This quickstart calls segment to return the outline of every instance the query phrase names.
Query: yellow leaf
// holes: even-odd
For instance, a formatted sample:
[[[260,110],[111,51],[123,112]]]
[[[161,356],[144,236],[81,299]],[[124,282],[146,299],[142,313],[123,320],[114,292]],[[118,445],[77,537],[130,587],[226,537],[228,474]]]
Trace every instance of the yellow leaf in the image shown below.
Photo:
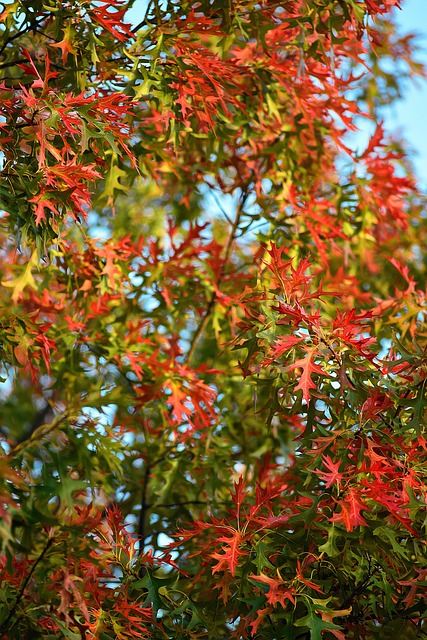
[[[37,253],[38,252],[34,251],[24,271],[18,277],[11,280],[0,282],[4,287],[13,288],[12,297],[12,301],[15,305],[20,299],[22,293],[27,286],[31,286],[35,287],[36,283],[32,274],[32,269],[37,263]]]

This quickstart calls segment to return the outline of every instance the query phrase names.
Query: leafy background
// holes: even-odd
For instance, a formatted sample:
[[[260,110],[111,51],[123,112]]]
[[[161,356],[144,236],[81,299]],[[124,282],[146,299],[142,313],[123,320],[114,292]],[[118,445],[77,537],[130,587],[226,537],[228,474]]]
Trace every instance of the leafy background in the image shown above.
[[[13,449],[34,476],[38,500],[28,497],[24,479],[6,466],[6,483],[17,483],[16,496],[27,508],[27,521],[21,520],[17,506],[13,528],[22,533],[18,553],[8,555],[3,626],[21,640],[26,625],[46,629],[56,610],[57,626],[49,637],[87,637],[86,628],[102,640],[142,637],[149,632],[133,626],[146,620],[151,638],[177,638],[228,637],[231,630],[247,635],[248,622],[258,637],[271,639],[275,623],[287,639],[329,636],[341,639],[344,624],[357,625],[353,638],[370,619],[372,638],[413,637],[412,628],[422,616],[425,556],[412,527],[426,526],[418,493],[427,454],[417,449],[421,413],[425,410],[424,385],[411,377],[422,359],[409,338],[403,315],[406,295],[414,329],[426,306],[399,263],[392,263],[408,286],[382,262],[385,296],[397,285],[392,309],[387,305],[375,329],[377,339],[390,342],[390,326],[400,320],[404,344],[397,343],[398,351],[411,376],[385,388],[365,348],[371,341],[363,314],[335,317],[335,305],[319,299],[325,294],[317,275],[303,276],[309,264],[301,259],[294,271],[278,245],[272,244],[259,275],[259,286],[247,304],[245,376],[253,375],[259,405],[271,404],[269,439],[247,408],[253,406],[253,389],[231,378],[223,385],[220,371],[204,370],[202,363],[216,364],[215,339],[200,341],[194,368],[182,366],[175,336],[166,345],[162,335],[189,335],[184,313],[194,300],[210,309],[212,273],[221,289],[221,306],[212,319],[213,327],[229,331],[224,317],[233,278],[243,271],[245,253],[241,245],[228,272],[218,259],[225,237],[214,229],[219,239],[203,236],[203,226],[179,229],[181,246],[170,244],[169,253],[152,244],[137,280],[127,267],[140,248],[122,239],[99,246],[88,236],[82,251],[75,242],[59,254],[57,271],[48,270],[32,278],[32,257],[14,266],[29,283],[6,277],[7,288],[13,288],[12,302],[21,298],[23,283],[34,304],[42,305],[36,289],[56,293],[58,308],[66,296],[63,285],[70,259],[74,281],[65,283],[81,292],[78,302],[97,341],[89,343],[75,369],[86,367],[87,375],[70,379],[71,360],[53,363],[65,406],[70,407],[37,433],[48,441],[54,430],[69,420],[74,428],[63,427],[68,440],[44,443],[39,454],[34,439]],[[320,401],[310,414],[287,393],[287,385],[303,391],[306,401],[315,385],[309,375],[320,374],[318,386],[328,399],[336,396],[330,374],[346,370],[338,358],[330,359],[321,331],[337,339],[344,358],[350,346],[354,358],[347,363],[356,381],[341,379],[347,391],[345,409],[331,402],[335,426],[350,426],[336,442],[326,438],[328,431],[319,431],[315,450],[304,446],[283,476],[274,473],[276,465],[282,466],[287,443],[273,421],[280,399],[291,404],[287,413],[297,429],[301,412],[313,425],[316,410],[320,428],[329,422],[324,403]],[[178,522],[193,520],[193,527],[182,531],[175,558],[180,563],[180,578],[155,566],[149,541],[137,562],[134,539],[128,534],[114,505],[105,510],[105,520],[80,505],[70,517],[74,494],[85,488],[87,482],[107,495],[115,494],[131,524],[140,516],[139,538],[156,538],[158,529],[173,533]],[[202,401],[207,424],[215,417],[210,411],[211,374],[218,374],[218,387],[228,390],[217,402],[225,423],[205,441],[191,435],[207,425],[188,423],[175,448],[167,435],[160,450],[162,427],[184,422],[189,397],[195,415]],[[385,441],[362,452],[356,418],[370,418],[375,425],[366,434],[382,438],[385,427],[375,420],[381,411],[388,411],[388,417],[403,435],[391,445]],[[143,404],[150,394],[154,402],[141,421],[138,439],[132,440],[135,418],[128,415],[130,385],[138,386]],[[103,293],[110,289],[108,322],[85,305],[87,278]],[[108,433],[109,415],[105,412],[105,434],[97,429],[98,411],[106,404],[120,403],[122,431]],[[152,234],[158,233],[156,209],[171,208],[179,226],[185,213],[166,191],[161,199],[153,192]],[[292,366],[271,366],[276,388],[268,377],[255,380],[258,366],[271,364],[289,348],[285,345],[297,346]],[[392,182],[398,194],[406,191],[395,173],[377,181],[372,204],[381,211],[382,195]],[[133,343],[133,334],[144,331],[144,323],[128,322],[124,339],[122,326],[129,317],[151,315],[154,328],[148,339]],[[383,258],[419,239],[418,226],[407,240],[397,229],[384,251]],[[41,366],[53,343],[43,341],[43,328],[30,325]],[[68,333],[55,321],[49,327],[54,340],[70,340],[69,331],[81,330],[72,318]],[[303,300],[306,309],[291,326],[288,307],[279,308],[284,294],[298,311]],[[78,418],[73,413],[73,397],[85,394],[89,381],[92,392]],[[382,170],[394,157],[381,151],[371,157],[373,170]],[[407,399],[407,410],[400,420],[401,387],[410,380],[413,396]],[[237,474],[246,467],[247,486],[237,481],[230,497],[232,461]],[[394,500],[395,486],[408,501],[412,523]],[[310,234],[290,231],[285,241],[310,245]],[[19,431],[22,403],[17,395],[9,412]],[[163,309],[175,303],[174,315],[149,308],[145,301],[156,296]],[[364,483],[363,473],[376,472],[378,463],[386,480]],[[410,465],[413,493],[403,495],[407,457]],[[221,587],[224,606],[212,607],[211,591]],[[28,345],[22,340],[15,348],[15,359],[25,361]],[[360,246],[358,226],[352,236],[357,270]],[[119,205],[115,220],[120,233],[128,224]],[[304,389],[293,371],[306,365]],[[375,622],[379,593],[383,599],[380,613],[383,629]],[[397,514],[390,527],[384,527],[386,510]],[[374,289],[378,281],[374,272],[362,275]],[[386,120],[389,131],[400,118],[398,111]],[[242,213],[247,202],[244,189],[236,203]],[[194,202],[194,217],[203,206],[203,192]],[[305,322],[310,330],[296,336],[294,327]],[[55,511],[58,505],[66,514],[56,527]],[[96,236],[112,222],[101,217]],[[62,451],[74,456],[72,467],[67,468]],[[425,265],[421,265],[417,280],[425,285]],[[284,481],[297,488],[283,497]],[[362,131],[352,142],[364,149]],[[62,598],[55,608],[52,584]],[[117,281],[122,295],[117,305],[114,290]],[[141,192],[136,197],[146,203],[151,193]],[[106,395],[100,395],[98,377],[103,379]],[[126,174],[118,164],[113,180]],[[373,380],[381,393],[369,394]],[[149,509],[157,509],[150,521],[145,517]],[[309,179],[298,174],[303,189]],[[158,278],[164,290],[153,291]],[[99,564],[93,565],[93,553],[99,553]],[[275,292],[268,302],[262,291]],[[403,13],[413,16],[410,2]],[[49,286],[56,276],[61,287]],[[119,583],[112,598],[111,583]],[[322,310],[322,327],[315,320]],[[356,468],[356,455],[365,466]],[[260,479],[254,491],[254,473]],[[125,294],[136,289],[136,298]],[[172,195],[176,185],[169,180]]]

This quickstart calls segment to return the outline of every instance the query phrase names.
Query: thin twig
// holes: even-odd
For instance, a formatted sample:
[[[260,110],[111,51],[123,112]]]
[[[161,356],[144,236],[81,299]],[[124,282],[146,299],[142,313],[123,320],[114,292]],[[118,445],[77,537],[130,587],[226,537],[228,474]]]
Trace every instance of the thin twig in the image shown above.
[[[195,500],[190,500],[186,501],[173,503],[161,503],[159,504],[155,503],[146,505],[146,508],[149,509],[154,507],[159,508],[170,508],[183,506],[188,505],[204,505],[211,504],[207,501]],[[230,502],[226,502],[222,503],[214,503],[217,504],[225,504],[230,505]]]
[[[225,218],[229,224],[233,225],[233,222],[225,211],[218,197],[217,193],[213,190],[212,196],[214,199],[216,204]]]
[[[225,249],[224,260],[216,285],[218,290],[225,276],[225,271],[229,260],[240,222],[244,207],[248,197],[248,193],[246,189],[242,193],[234,221],[232,225]],[[217,298],[216,293],[213,291],[205,311],[196,329],[185,361],[190,364],[193,357],[198,343],[206,328],[216,304]]]
[[[147,23],[149,24],[148,17],[149,12],[153,3],[153,0],[149,0],[151,1],[148,3],[146,11],[143,20],[130,30],[134,33],[134,34]]]
[[[0,49],[0,55],[3,53],[8,45],[9,44],[18,38],[32,30],[34,30],[45,20],[46,16],[44,15],[39,18],[40,19],[35,19],[28,24],[28,26],[9,37],[5,39],[3,45]]]
[[[147,496],[148,490],[149,478],[151,471],[151,465],[147,464],[144,475],[143,479],[141,501],[139,518],[138,523],[138,530],[139,548],[138,553],[142,555],[143,551],[146,537],[146,518],[147,510],[149,506],[147,502]]]

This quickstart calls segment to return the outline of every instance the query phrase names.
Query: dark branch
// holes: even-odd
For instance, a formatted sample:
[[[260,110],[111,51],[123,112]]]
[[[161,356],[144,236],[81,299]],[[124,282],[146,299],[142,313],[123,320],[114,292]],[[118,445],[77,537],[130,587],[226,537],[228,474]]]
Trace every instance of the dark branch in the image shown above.
[[[151,471],[151,465],[147,464],[143,478],[140,511],[138,523],[139,554],[143,553],[145,542],[147,536],[146,531],[146,516],[149,506],[147,502],[148,487],[149,483],[149,478]]]
[[[32,422],[21,437],[17,439],[16,444],[20,444],[25,441],[30,439],[31,437],[38,428],[53,417],[53,412],[51,407],[47,402],[37,413],[34,417]]]
[[[36,30],[39,25],[45,20],[45,16],[41,16],[39,20],[35,19],[30,22],[27,27],[19,31],[13,35],[5,39],[3,45],[0,49],[0,55],[3,53],[8,45],[9,44],[18,38],[32,30]]]
[[[23,582],[20,589],[14,604],[11,609],[6,619],[3,623],[0,628],[0,636],[4,635],[9,628],[9,624],[15,613],[23,597],[28,584],[34,572],[38,565],[42,560],[50,547],[53,544],[54,538],[50,537],[39,555],[33,564],[27,576]],[[15,625],[15,621],[11,626]]]

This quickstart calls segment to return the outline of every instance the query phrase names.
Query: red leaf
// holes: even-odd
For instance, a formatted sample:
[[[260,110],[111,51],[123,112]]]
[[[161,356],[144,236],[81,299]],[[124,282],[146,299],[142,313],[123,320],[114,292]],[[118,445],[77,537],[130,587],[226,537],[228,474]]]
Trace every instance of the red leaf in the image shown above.
[[[338,504],[342,510],[338,513],[335,513],[329,520],[332,522],[343,522],[348,532],[349,532],[359,525],[368,526],[361,513],[361,509],[368,510],[368,508],[364,502],[362,502],[359,496],[359,490],[354,487],[351,487],[344,499],[340,500]]]
[[[226,545],[221,547],[222,554],[216,553],[211,554],[211,557],[219,561],[212,569],[212,573],[215,573],[219,571],[229,571],[234,578],[238,563],[239,557],[248,555],[248,553],[240,549],[240,545],[242,537],[241,531],[233,530],[231,537],[223,536],[218,538],[219,542],[224,542]]]
[[[319,585],[304,577],[303,572],[304,569],[315,560],[314,557],[309,555],[305,557],[304,561],[301,563],[297,558],[297,565],[296,578],[306,586],[309,588],[314,590],[320,593],[324,593]]]
[[[262,365],[269,364],[276,360],[280,356],[287,351],[291,349],[297,344],[298,344],[306,338],[295,335],[290,335],[288,336],[283,336],[277,339],[267,358],[261,363]]]
[[[42,190],[39,194],[28,200],[36,205],[35,212],[36,224],[39,225],[41,221],[46,219],[45,212],[45,207],[49,210],[55,215],[59,215],[58,211],[54,204]]]
[[[252,629],[252,634],[250,635],[254,636],[257,632],[258,628],[266,616],[271,613],[271,609],[270,607],[266,607],[266,608],[258,610],[256,619],[249,624],[251,625],[249,625]]]
[[[295,605],[295,592],[294,587],[286,588],[282,580],[271,578],[262,573],[259,575],[251,575],[248,577],[269,586],[269,590],[266,595],[267,602],[273,605],[279,603],[282,607],[286,607],[286,600],[288,600]]]
[[[239,517],[240,506],[242,503],[245,497],[248,493],[244,491],[244,481],[241,475],[238,481],[234,483],[234,492],[235,493],[231,492],[231,496],[234,503],[236,507],[237,517]]]
[[[318,387],[313,381],[311,377],[314,373],[328,375],[322,368],[313,362],[317,349],[310,349],[307,353],[307,357],[302,359],[297,359],[293,364],[289,365],[288,369],[291,370],[298,368],[302,368],[302,373],[298,383],[294,390],[302,390],[304,399],[308,404],[310,400],[310,389],[314,389]]]
[[[133,35],[130,24],[124,23],[122,20],[127,10],[126,6],[121,9],[116,8],[121,4],[116,0],[109,0],[100,6],[92,9],[90,13],[92,18],[121,42],[123,42]],[[113,11],[109,10],[113,7]]]
[[[180,384],[178,384],[170,379],[164,387],[172,392],[168,397],[166,401],[172,405],[172,410],[173,416],[178,423],[182,423],[186,420],[186,416],[191,412],[185,405],[185,403],[188,399],[187,393],[183,391]]]
[[[322,456],[323,464],[330,472],[326,472],[318,470],[314,470],[313,473],[319,474],[320,479],[326,482],[326,489],[336,482],[339,487],[344,474],[338,471],[341,461],[334,463],[328,455]]]
[[[384,138],[384,130],[382,122],[378,123],[375,131],[371,138],[367,147],[363,154],[359,157],[362,159],[365,159],[374,152],[374,150],[380,147],[384,147],[383,136]]]

